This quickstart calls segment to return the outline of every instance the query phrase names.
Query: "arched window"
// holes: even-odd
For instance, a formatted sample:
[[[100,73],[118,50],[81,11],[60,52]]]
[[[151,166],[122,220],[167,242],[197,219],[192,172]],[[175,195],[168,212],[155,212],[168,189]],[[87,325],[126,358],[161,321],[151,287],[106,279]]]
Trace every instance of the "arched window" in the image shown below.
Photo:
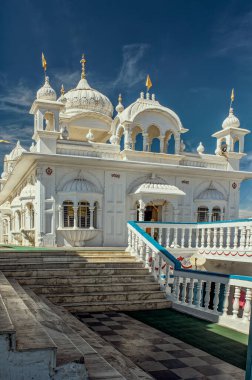
[[[233,142],[233,151],[237,153],[239,153],[239,138],[235,138]]]
[[[73,202],[71,201],[64,201],[63,204],[63,209],[64,223],[64,227],[73,227],[74,225],[74,217]]]
[[[134,149],[138,151],[143,151],[143,136],[141,132],[137,134],[135,138],[135,140]]]
[[[19,232],[21,228],[21,215],[20,211],[16,211],[14,215],[14,222],[15,232]]]
[[[121,151],[124,150],[124,135],[122,135],[120,139],[120,149]]]
[[[211,220],[214,221],[220,221],[221,219],[221,211],[220,207],[215,207],[212,209],[212,213]]]
[[[199,207],[198,206],[197,215],[197,222],[206,222],[208,221],[209,209],[207,207],[203,206]]]
[[[3,234],[6,235],[8,234],[8,220],[4,219],[3,222]]]
[[[32,203],[30,203],[26,205],[27,221],[26,226],[27,224],[28,229],[32,229],[34,228],[35,220],[35,216],[34,207]]]
[[[82,201],[78,203],[78,227],[81,228],[89,228],[90,226],[90,212],[89,203],[86,201]]]
[[[159,153],[160,151],[160,139],[156,137],[154,139],[153,137],[151,144],[150,151],[153,152]]]

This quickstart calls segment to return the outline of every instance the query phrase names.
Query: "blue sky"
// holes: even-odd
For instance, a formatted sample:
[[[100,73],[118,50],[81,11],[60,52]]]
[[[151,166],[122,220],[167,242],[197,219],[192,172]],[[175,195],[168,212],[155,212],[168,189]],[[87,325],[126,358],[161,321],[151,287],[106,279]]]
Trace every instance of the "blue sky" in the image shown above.
[[[252,1],[241,1],[151,0],[104,1],[70,0],[37,1],[33,0],[1,0],[0,27],[1,38],[0,43],[1,58],[0,63],[0,138],[5,138],[15,141],[19,138],[25,147],[30,147],[33,125],[33,121],[28,112],[37,90],[43,84],[43,72],[41,66],[41,52],[44,51],[48,64],[48,73],[51,82],[58,94],[62,82],[67,90],[74,87],[80,76],[80,59],[83,51],[87,57],[87,75],[90,84],[110,97],[111,101],[116,105],[119,91],[123,96],[123,104],[127,105],[136,99],[144,87],[146,73],[150,74],[157,100],[177,112],[184,126],[190,130],[184,137],[187,151],[195,150],[200,140],[204,144],[207,153],[213,153],[215,148],[215,139],[209,136],[219,129],[228,112],[231,88],[235,88],[235,114],[239,117],[242,127],[252,129]],[[241,208],[252,209],[252,181],[242,185],[241,194]],[[245,149],[249,156],[243,160],[242,169],[252,171],[252,135],[246,137]],[[0,162],[11,147],[0,144]]]

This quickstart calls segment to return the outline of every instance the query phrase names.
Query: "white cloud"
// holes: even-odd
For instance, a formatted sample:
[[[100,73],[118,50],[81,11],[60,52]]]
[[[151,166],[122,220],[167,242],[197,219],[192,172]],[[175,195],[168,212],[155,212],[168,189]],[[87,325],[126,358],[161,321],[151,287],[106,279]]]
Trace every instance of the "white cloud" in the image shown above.
[[[9,112],[21,114],[27,113],[35,97],[35,93],[33,89],[29,88],[22,79],[16,84],[9,84],[7,78],[1,75],[0,80],[0,110],[4,112]]]
[[[213,53],[214,56],[225,56],[233,51],[233,58],[251,60],[252,58],[252,47],[251,43],[252,35],[252,11],[247,12],[239,16],[235,15],[231,7],[229,7],[226,13],[221,15],[220,19],[218,21],[217,25],[214,25],[214,29],[213,36],[215,46],[215,50]]]
[[[149,46],[148,44],[141,43],[137,44],[123,45],[123,60],[121,68],[117,77],[112,84],[113,87],[130,88],[140,82],[145,78],[146,74],[143,70],[139,69],[139,63]]]

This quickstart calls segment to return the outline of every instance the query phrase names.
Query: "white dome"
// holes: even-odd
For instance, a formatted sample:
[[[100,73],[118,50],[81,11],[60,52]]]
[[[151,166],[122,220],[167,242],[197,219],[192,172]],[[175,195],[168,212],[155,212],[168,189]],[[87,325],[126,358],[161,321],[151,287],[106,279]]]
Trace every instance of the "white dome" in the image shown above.
[[[20,199],[23,198],[34,198],[35,196],[35,186],[31,184],[29,184],[25,186],[22,190],[20,194]]]
[[[63,192],[76,193],[99,193],[98,189],[97,188],[93,183],[83,178],[76,178],[76,179],[68,181],[64,186],[62,190]]]
[[[107,116],[112,117],[113,112],[113,108],[112,104],[108,98],[97,90],[91,88],[85,78],[82,78],[79,82],[76,88],[71,90],[67,92],[64,96],[66,100],[66,112],[71,112],[75,111],[80,112],[80,111],[87,110],[103,114]]]
[[[15,147],[8,156],[7,160],[11,160],[11,161],[15,160],[19,158],[23,152],[26,152],[26,150],[21,146],[20,141],[17,141],[17,143]]]
[[[144,99],[144,93],[141,93],[139,98],[133,103],[126,108],[120,113],[116,116],[119,117],[121,123],[125,122],[123,121],[128,121],[133,122],[136,116],[140,113],[145,110],[157,110],[165,112],[169,114],[175,121],[179,129],[183,129],[182,123],[181,123],[180,119],[176,113],[170,109],[161,105],[160,104],[159,102],[155,100],[155,97],[153,93],[152,98],[153,99],[149,99],[149,94],[147,94],[148,98]]]
[[[49,78],[47,75],[45,78],[45,83],[37,92],[37,99],[40,100],[45,100],[56,101],[57,97],[55,90],[51,87],[49,82]]]
[[[225,198],[223,194],[219,191],[211,184],[210,184],[208,189],[207,189],[200,193],[200,195],[196,198],[199,200],[225,200]]]
[[[230,128],[238,128],[240,127],[240,123],[239,119],[235,116],[233,112],[233,108],[230,108],[229,114],[227,118],[223,121],[222,126],[223,129]]]

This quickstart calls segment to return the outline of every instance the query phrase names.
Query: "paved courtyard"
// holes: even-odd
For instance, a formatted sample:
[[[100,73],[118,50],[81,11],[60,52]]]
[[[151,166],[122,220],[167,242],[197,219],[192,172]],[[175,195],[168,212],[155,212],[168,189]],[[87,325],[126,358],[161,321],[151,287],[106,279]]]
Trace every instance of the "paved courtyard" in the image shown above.
[[[112,344],[118,350],[155,379],[160,380],[193,379],[226,380],[232,379],[243,380],[245,375],[243,370],[225,362],[222,360],[169,335],[155,329],[122,313],[86,313],[78,316],[81,320],[85,324],[104,339]]]

